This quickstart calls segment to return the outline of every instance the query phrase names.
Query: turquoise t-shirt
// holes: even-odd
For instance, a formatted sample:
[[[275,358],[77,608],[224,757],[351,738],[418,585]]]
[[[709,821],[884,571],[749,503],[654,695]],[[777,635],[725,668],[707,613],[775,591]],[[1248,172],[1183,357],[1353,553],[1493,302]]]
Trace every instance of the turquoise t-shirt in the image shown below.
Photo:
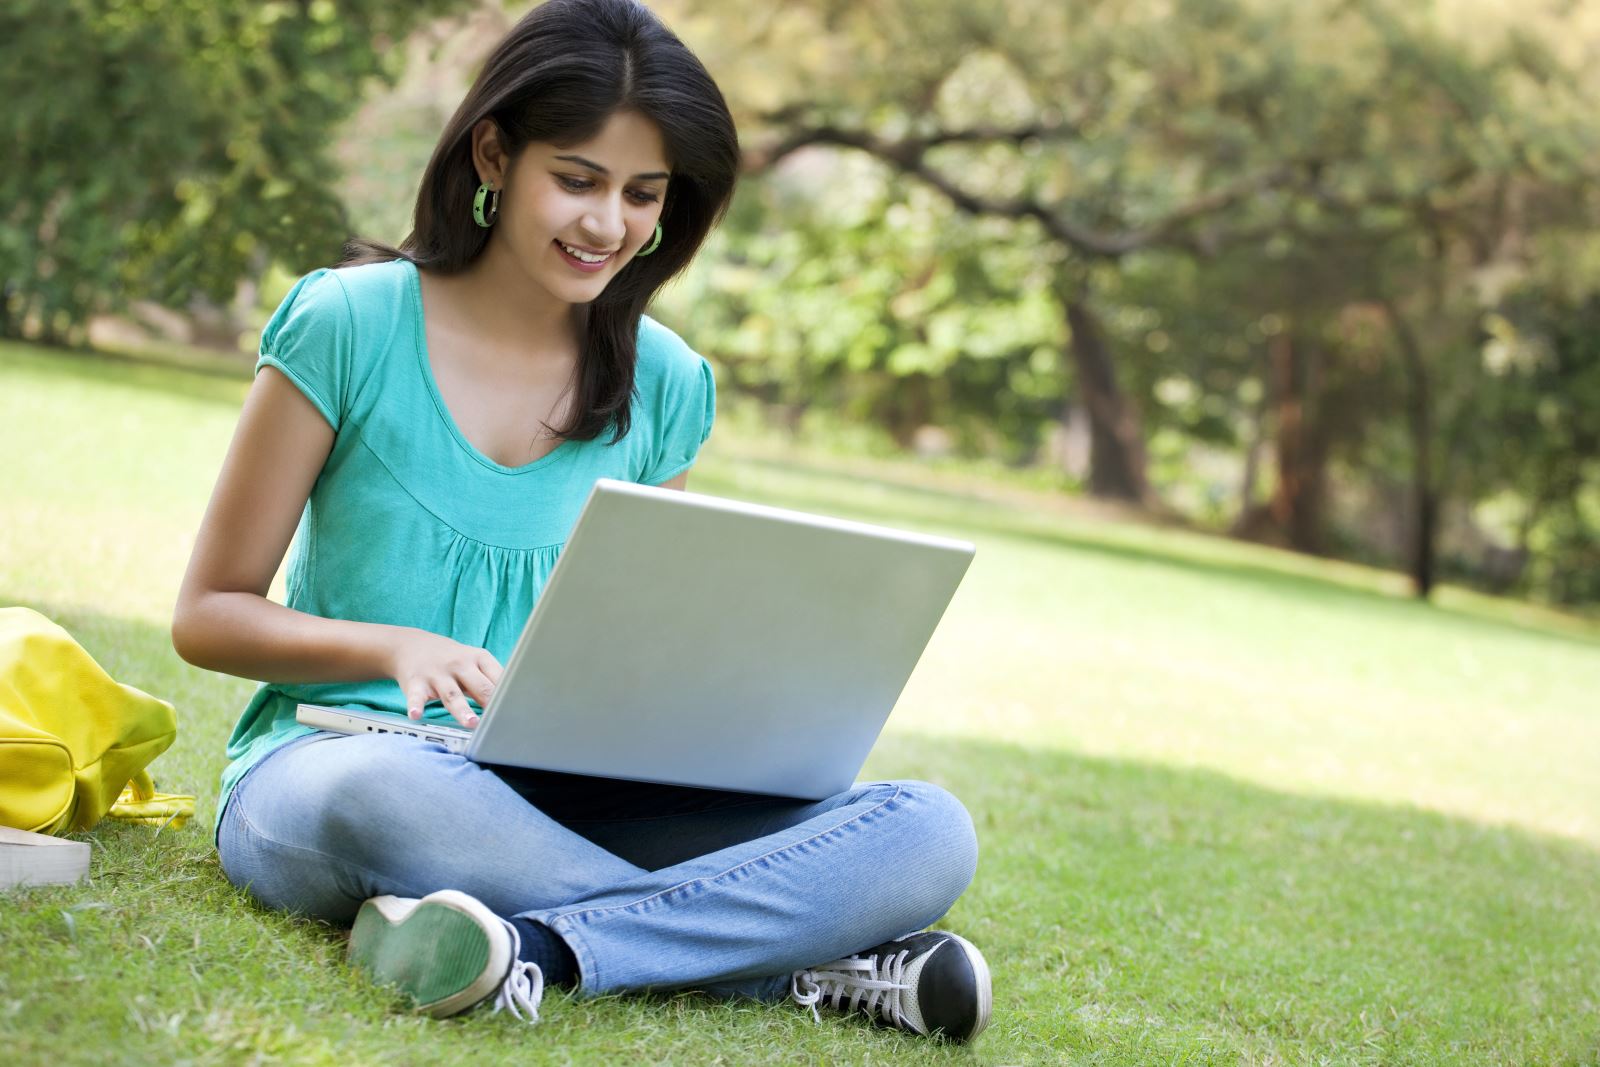
[[[647,317],[640,322],[631,432],[613,446],[609,430],[590,441],[564,441],[549,454],[522,467],[505,467],[480,453],[458,429],[438,390],[426,353],[419,272],[409,260],[312,271],[297,282],[264,328],[257,367],[275,366],[303,392],[337,433],[330,455],[313,488],[296,532],[287,574],[287,606],[317,616],[421,628],[488,651],[505,664],[595,481],[603,477],[660,485],[691,467],[712,426],[715,392],[710,366],[673,332]],[[217,818],[240,777],[273,748],[313,731],[294,722],[300,701],[405,714],[404,696],[393,678],[329,684],[265,683],[253,694],[228,743]],[[425,719],[452,723],[450,713],[434,704]]]

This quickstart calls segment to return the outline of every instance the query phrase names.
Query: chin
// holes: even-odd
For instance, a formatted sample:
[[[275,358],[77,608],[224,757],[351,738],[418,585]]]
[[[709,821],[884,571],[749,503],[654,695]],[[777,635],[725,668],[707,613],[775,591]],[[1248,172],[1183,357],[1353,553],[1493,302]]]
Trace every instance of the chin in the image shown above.
[[[571,304],[585,304],[593,301],[603,292],[610,280],[608,276],[587,281],[565,277],[547,278],[545,284],[546,291],[559,300]]]
[[[563,299],[572,304],[587,304],[591,303],[600,297],[607,287],[608,279],[606,281],[590,285],[569,286],[560,294]]]

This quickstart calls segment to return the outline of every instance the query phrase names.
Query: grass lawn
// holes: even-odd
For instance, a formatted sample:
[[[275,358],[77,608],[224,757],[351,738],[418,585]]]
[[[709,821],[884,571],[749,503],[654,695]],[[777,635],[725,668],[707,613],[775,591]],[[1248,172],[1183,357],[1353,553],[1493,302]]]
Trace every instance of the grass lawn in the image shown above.
[[[910,466],[798,457],[720,432],[692,478],[691,488],[972,538],[980,552],[865,773],[928,778],[957,792],[974,812],[984,849],[977,881],[945,922],[983,947],[995,972],[995,1022],[972,1048],[948,1048],[796,1009],[679,998],[548,999],[538,1029],[482,1013],[443,1023],[416,1016],[345,968],[338,931],[258,910],[223,879],[209,836],[225,739],[254,683],[195,670],[175,657],[166,635],[172,599],[245,387],[240,377],[0,346],[0,604],[28,604],[62,622],[116,677],[174,702],[181,735],[152,768],[162,788],[199,794],[197,819],[177,832],[107,823],[84,836],[96,846],[89,884],[0,896],[0,1059],[8,1064],[582,1062],[587,1063],[1600,1064],[1600,631],[1553,613],[1446,590],[1435,607],[1405,600],[1396,577],[1107,518],[1019,489],[1001,491]]]

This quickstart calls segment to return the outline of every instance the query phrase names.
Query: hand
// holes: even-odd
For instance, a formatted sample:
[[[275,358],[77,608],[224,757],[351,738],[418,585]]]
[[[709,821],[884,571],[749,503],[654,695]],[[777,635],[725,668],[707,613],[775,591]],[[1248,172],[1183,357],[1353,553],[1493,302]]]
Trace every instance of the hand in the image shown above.
[[[404,692],[409,717],[414,720],[421,718],[424,706],[432,699],[438,699],[460,724],[469,728],[477,726],[479,717],[466,702],[469,696],[485,708],[503,673],[503,668],[487,650],[470,646],[424,630],[408,628],[403,630],[391,653],[391,673]]]

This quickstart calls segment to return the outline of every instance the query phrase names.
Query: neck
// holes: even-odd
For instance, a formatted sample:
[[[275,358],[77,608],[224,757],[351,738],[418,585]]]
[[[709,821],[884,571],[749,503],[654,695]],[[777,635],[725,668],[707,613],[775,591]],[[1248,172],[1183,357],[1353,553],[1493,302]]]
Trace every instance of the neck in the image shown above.
[[[492,234],[482,254],[453,279],[464,308],[481,331],[489,336],[526,344],[531,337],[546,340],[562,347],[577,341],[583,308],[555,297],[522,270],[497,234]],[[508,300],[507,294],[517,294]]]

